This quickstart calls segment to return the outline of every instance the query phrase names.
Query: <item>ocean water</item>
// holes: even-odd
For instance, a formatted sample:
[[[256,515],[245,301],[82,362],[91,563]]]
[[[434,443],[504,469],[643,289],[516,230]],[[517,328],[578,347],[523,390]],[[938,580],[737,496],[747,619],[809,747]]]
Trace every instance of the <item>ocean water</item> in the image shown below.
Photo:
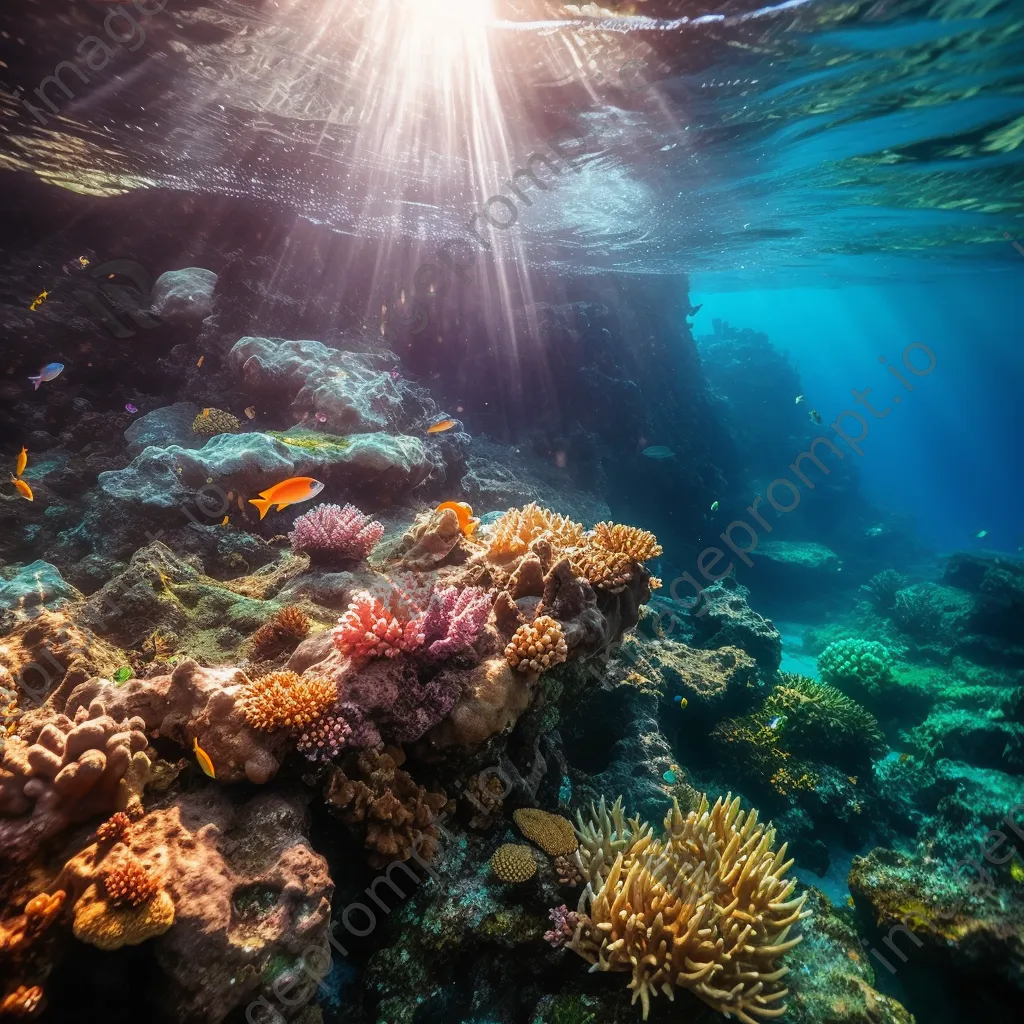
[[[669,1024],[678,1020],[852,1024],[1015,1022],[1024,976],[1024,493],[1021,476],[1024,292],[1024,4],[1019,0],[646,0],[567,4],[552,0],[7,0],[0,18],[0,1018],[172,1024]]]

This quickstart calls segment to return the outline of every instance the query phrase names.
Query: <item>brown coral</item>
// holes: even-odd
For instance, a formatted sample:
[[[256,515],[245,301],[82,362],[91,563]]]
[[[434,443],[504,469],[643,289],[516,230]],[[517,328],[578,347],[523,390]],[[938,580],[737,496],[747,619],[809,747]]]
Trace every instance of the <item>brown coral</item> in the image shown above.
[[[102,884],[108,902],[115,907],[131,906],[137,908],[147,903],[155,897],[159,890],[159,884],[147,872],[142,864],[132,856],[121,860],[102,875]]]
[[[309,634],[310,622],[307,616],[296,606],[288,606],[279,610],[274,616],[255,631],[249,639],[250,657],[255,661],[269,661],[276,658],[285,651],[293,648]]]
[[[504,652],[509,665],[521,672],[542,672],[567,659],[567,646],[561,625],[554,619],[548,616],[540,616],[531,624],[524,624],[517,629]]]
[[[461,545],[464,536],[458,514],[453,508],[441,508],[421,516],[405,534],[391,556],[395,561],[409,569],[428,571],[443,563]]]
[[[334,681],[315,677],[305,678],[291,671],[269,673],[253,681],[247,681],[239,698],[240,709],[249,725],[258,730],[271,731],[284,728],[299,729],[308,726],[321,717],[337,701],[337,687]]]
[[[95,839],[101,843],[110,843],[127,842],[130,836],[131,821],[128,815],[119,811],[114,814],[100,825],[95,832]]]
[[[584,530],[582,525],[540,506],[535,503],[531,503],[520,509],[509,509],[495,523],[489,536],[487,554],[490,560],[501,562],[524,555],[535,541],[546,538],[556,551],[564,551],[584,544]]]
[[[592,544],[609,551],[627,555],[633,562],[640,563],[659,556],[663,553],[663,549],[652,532],[635,527],[609,522],[603,522],[595,525],[591,539]]]
[[[432,860],[436,851],[438,831],[435,825],[440,811],[448,803],[444,792],[432,793],[416,783],[399,765],[404,758],[400,751],[378,754],[370,749],[350,756],[342,768],[334,769],[325,791],[325,798],[345,823],[365,825],[364,844],[370,852],[368,858],[370,865],[383,868],[394,861],[405,861],[415,854],[418,862]]]
[[[564,817],[536,808],[519,808],[513,812],[513,818],[517,826],[525,837],[538,845],[550,856],[566,855],[575,852],[578,847],[578,841],[572,823]]]
[[[589,546],[573,553],[570,560],[573,572],[578,576],[584,578],[594,587],[614,592],[625,587],[632,578],[634,561],[628,554],[609,550],[596,546]]]
[[[240,432],[242,426],[241,422],[232,414],[223,410],[207,407],[202,410],[195,418],[192,425],[193,433],[203,437],[211,437],[219,434]]]
[[[490,858],[490,866],[496,877],[505,882],[518,884],[527,881],[536,873],[537,867],[533,852],[530,846],[507,843],[499,847]]]
[[[647,1019],[651,996],[685,986],[718,1012],[748,1024],[782,1015],[787,990],[778,984],[788,970],[777,961],[802,938],[788,938],[791,928],[807,915],[802,909],[806,897],[791,898],[796,882],[784,877],[793,863],[785,859],[786,845],[774,851],[775,831],[758,822],[756,811],[744,812],[731,795],[709,807],[706,797],[685,817],[675,801],[665,820],[665,838],[656,841],[651,827],[634,819],[625,821],[619,800],[609,813],[603,802],[587,822],[579,818],[581,845],[575,860],[588,884],[577,908],[580,926],[568,946],[599,969],[630,972],[634,1003],[639,998]]]
[[[0,1016],[19,1016],[28,1017],[34,1015],[43,1006],[44,993],[42,987],[20,985],[0,1001]]]
[[[14,954],[26,948],[51,925],[61,912],[66,898],[66,893],[59,889],[52,894],[40,893],[27,902],[22,914],[6,922],[0,923],[0,954]]]
[[[174,923],[175,913],[174,903],[166,891],[158,888],[152,898],[137,907],[131,903],[118,904],[107,898],[98,885],[92,883],[75,905],[73,931],[79,940],[106,951],[118,949],[126,945],[136,945],[168,931]]]

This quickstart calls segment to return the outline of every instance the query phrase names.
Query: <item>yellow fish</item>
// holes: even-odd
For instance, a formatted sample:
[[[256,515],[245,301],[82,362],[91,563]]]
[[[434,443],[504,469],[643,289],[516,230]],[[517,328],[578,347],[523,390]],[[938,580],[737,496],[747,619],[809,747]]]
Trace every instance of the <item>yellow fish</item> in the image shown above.
[[[260,493],[258,498],[248,500],[259,510],[261,521],[271,506],[276,506],[276,510],[280,511],[289,505],[311,499],[324,489],[324,483],[308,477],[294,477],[276,484]]]
[[[437,506],[436,511],[440,512],[446,509],[451,509],[456,513],[462,534],[467,537],[472,536],[480,522],[479,518],[474,517],[472,507],[466,502],[447,501]]]
[[[194,737],[194,751],[198,764],[206,775],[211,778],[215,778],[215,770],[212,761],[207,753],[199,746],[197,737]]]
[[[34,495],[28,483],[14,476],[9,479],[20,495],[27,500],[34,501]]]
[[[846,902],[848,907],[853,908],[855,907],[855,902],[852,896],[848,896]]]
[[[225,526],[229,524],[229,516],[225,515],[222,520],[220,525]]]
[[[23,446],[16,460],[15,477],[21,477],[27,465],[28,459],[27,449]]]
[[[457,425],[457,420],[449,418],[438,421],[428,427],[426,433],[431,434],[445,432],[451,429]]]
[[[30,305],[30,311],[35,311],[45,302],[48,297],[49,293],[44,290],[36,297]]]

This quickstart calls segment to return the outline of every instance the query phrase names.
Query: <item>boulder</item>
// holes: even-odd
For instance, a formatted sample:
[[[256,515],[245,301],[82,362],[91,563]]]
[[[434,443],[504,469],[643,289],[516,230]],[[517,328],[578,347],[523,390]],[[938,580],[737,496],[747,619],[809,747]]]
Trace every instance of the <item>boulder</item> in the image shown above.
[[[151,311],[163,319],[171,321],[198,323],[212,313],[214,291],[217,281],[217,275],[211,271],[196,266],[168,272],[161,275],[154,284],[151,295]]]
[[[207,439],[193,433],[192,424],[200,410],[200,406],[187,402],[181,402],[155,409],[135,419],[124,432],[129,454],[134,458],[149,446],[162,447],[175,445],[186,448],[201,448]]]
[[[10,578],[0,583],[0,608],[8,610],[22,610],[44,608],[52,610],[67,602],[80,599],[82,594],[63,579],[59,570],[49,562],[38,560],[25,566]]]

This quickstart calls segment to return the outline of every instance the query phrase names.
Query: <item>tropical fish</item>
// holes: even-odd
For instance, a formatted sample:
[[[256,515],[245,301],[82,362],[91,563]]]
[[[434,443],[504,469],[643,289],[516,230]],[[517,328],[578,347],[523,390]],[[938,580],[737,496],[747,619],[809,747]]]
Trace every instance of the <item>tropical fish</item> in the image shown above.
[[[205,355],[201,355],[198,360],[196,364],[197,368],[201,368],[203,364],[205,359]]]
[[[678,704],[681,710],[686,708],[688,706],[688,702],[687,698],[681,695],[678,695],[673,698],[673,702]]]
[[[768,729],[774,731],[779,725],[781,721],[781,716],[776,715],[769,721],[768,725]]]
[[[88,258],[85,255],[78,257],[78,263],[80,267],[85,268],[89,266],[90,262]]]
[[[677,783],[677,775],[672,770],[668,770],[663,773],[662,777],[665,782],[671,785]]]
[[[251,419],[255,418],[256,414],[256,409],[252,406],[250,406],[245,408],[244,412],[247,418]]]
[[[15,476],[17,477],[21,477],[27,465],[28,457],[27,449],[24,445],[16,459]]]
[[[652,459],[659,460],[671,458],[675,457],[675,453],[671,448],[661,445],[653,445],[646,448],[642,451],[642,455]]]
[[[473,516],[473,511],[470,505],[465,502],[448,501],[440,504],[435,511],[439,512],[450,508],[456,513],[462,534],[467,537],[471,537],[480,524],[480,519]]]
[[[45,289],[34,299],[30,305],[30,311],[36,311],[46,300],[49,294]]]
[[[229,524],[229,516],[225,515],[222,520],[220,525],[225,526]]]
[[[133,673],[131,667],[127,666],[121,666],[113,673],[112,680],[117,684],[121,684],[130,679]]]
[[[137,413],[138,411],[137,407],[133,404],[129,402],[125,404],[124,408],[128,413],[133,414]]]
[[[800,404],[804,401],[804,397],[802,394],[795,397],[795,404]]]
[[[719,509],[719,501],[715,500],[710,507],[710,509],[713,513]]]
[[[194,752],[200,767],[207,776],[211,778],[215,778],[215,770],[212,761],[207,753],[199,746],[197,737],[194,737]]]
[[[816,410],[811,410],[809,413],[809,417],[814,423],[819,424],[823,423],[820,413]]]
[[[34,495],[30,486],[25,481],[11,475],[10,481],[15,487],[19,494],[27,500],[34,501]]]
[[[853,908],[855,907],[855,903],[852,895],[847,897],[846,903],[848,907]]]
[[[975,535],[975,539],[982,539],[988,535],[988,531],[984,529],[978,531]]]
[[[280,511],[289,505],[311,499],[323,490],[325,484],[312,478],[306,477],[294,477],[280,482],[260,493],[258,498],[248,500],[259,510],[261,521],[271,506],[276,506],[276,510]]]
[[[431,434],[446,432],[456,426],[458,421],[454,419],[448,418],[439,421],[428,427],[426,433]]]
[[[38,389],[41,383],[51,381],[61,374],[64,368],[64,364],[55,362],[42,367],[37,375],[33,376],[29,376],[29,380],[33,382],[34,389]]]

